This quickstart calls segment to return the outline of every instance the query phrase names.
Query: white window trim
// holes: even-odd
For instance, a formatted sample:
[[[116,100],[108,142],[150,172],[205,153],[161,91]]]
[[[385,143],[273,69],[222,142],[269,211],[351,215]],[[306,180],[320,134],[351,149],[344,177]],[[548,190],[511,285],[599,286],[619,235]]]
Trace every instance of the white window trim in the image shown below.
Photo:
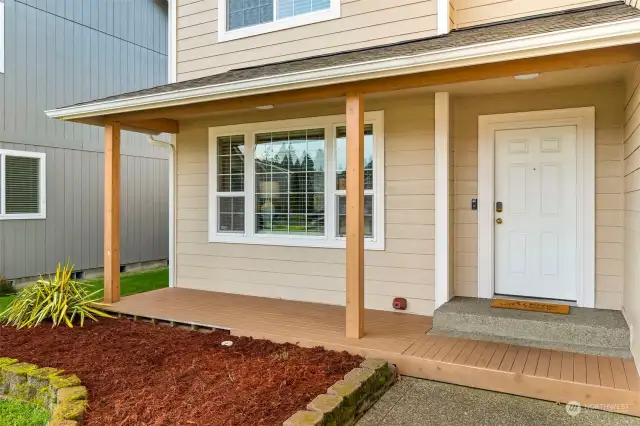
[[[227,0],[218,0],[218,42],[229,41],[282,30],[295,27],[302,26],[324,21],[340,18],[341,12],[340,0],[330,0],[330,5],[329,9],[309,13],[278,20],[276,16],[277,0],[274,0],[274,21],[247,27],[240,28],[232,30],[227,30]]]
[[[589,107],[479,116],[478,167],[478,298],[494,298],[494,161],[495,139],[494,135],[496,130],[514,129],[529,127],[539,127],[572,125],[577,127],[577,195],[578,205],[576,221],[577,230],[576,261],[577,303],[579,307],[595,308],[595,269],[594,265],[595,253],[595,107]]]
[[[305,247],[346,248],[346,238],[336,236],[337,216],[336,194],[335,151],[335,128],[346,125],[346,115],[329,116],[244,124],[209,128],[209,243],[230,243]],[[256,134],[268,132],[306,129],[323,128],[325,132],[326,149],[325,154],[325,230],[324,236],[277,235],[255,234],[255,208],[253,148]],[[221,136],[240,135],[245,135],[245,192],[235,193],[219,193],[224,196],[236,194],[245,197],[245,233],[218,233],[217,195],[217,138]],[[365,238],[365,250],[384,250],[385,244],[384,155],[384,111],[365,112],[365,124],[373,124],[374,138],[374,238]]]
[[[32,152],[0,149],[0,220],[14,220],[37,219],[46,219],[46,154],[41,152]],[[6,173],[5,162],[6,156],[11,156],[35,158],[39,158],[40,176],[39,188],[40,202],[40,213],[18,214],[5,214],[5,201],[6,187],[5,189]]]
[[[5,19],[4,2],[0,2],[0,73],[5,73]]]

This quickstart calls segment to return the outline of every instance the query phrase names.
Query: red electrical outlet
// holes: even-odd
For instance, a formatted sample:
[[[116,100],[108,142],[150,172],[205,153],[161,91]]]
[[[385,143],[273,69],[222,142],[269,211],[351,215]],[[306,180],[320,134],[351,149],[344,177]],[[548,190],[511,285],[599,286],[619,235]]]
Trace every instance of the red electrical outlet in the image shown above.
[[[397,310],[406,310],[407,306],[407,300],[404,298],[394,298],[393,301],[393,308]]]

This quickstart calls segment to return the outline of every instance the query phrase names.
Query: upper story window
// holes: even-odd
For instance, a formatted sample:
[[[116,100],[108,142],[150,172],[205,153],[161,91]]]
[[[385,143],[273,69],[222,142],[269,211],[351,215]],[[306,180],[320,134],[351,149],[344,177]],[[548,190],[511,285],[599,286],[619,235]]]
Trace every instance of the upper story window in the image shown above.
[[[0,149],[0,219],[45,219],[45,168],[46,154],[37,152],[26,152]]]
[[[344,247],[346,232],[346,130],[343,116],[328,116],[210,128],[210,154],[209,241],[254,244],[317,247]],[[365,199],[364,204],[365,248],[375,250],[384,250],[384,115],[382,111],[365,113],[365,151],[364,155]]]
[[[228,0],[227,21],[227,29],[230,30],[256,25],[273,21],[274,13],[274,0]]]
[[[340,0],[219,0],[219,14],[218,41],[226,41],[280,30],[336,18],[340,17]]]

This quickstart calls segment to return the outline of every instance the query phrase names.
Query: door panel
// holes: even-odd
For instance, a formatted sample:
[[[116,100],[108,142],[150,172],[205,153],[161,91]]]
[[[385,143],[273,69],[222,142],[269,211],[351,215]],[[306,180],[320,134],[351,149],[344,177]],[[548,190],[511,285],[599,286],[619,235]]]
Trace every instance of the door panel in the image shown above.
[[[495,131],[495,202],[502,202],[503,212],[495,212],[495,294],[566,300],[577,300],[576,273],[577,211],[576,126],[571,126]]]

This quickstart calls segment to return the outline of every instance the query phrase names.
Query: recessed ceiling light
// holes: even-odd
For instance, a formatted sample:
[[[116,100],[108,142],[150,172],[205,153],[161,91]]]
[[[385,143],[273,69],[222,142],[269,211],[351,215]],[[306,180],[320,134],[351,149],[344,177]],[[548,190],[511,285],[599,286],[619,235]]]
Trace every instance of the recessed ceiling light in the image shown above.
[[[269,110],[274,108],[274,105],[263,105],[261,106],[257,106],[256,109],[261,110]]]
[[[537,78],[541,74],[537,73],[532,73],[530,74],[517,75],[513,77],[517,80],[528,80]]]

